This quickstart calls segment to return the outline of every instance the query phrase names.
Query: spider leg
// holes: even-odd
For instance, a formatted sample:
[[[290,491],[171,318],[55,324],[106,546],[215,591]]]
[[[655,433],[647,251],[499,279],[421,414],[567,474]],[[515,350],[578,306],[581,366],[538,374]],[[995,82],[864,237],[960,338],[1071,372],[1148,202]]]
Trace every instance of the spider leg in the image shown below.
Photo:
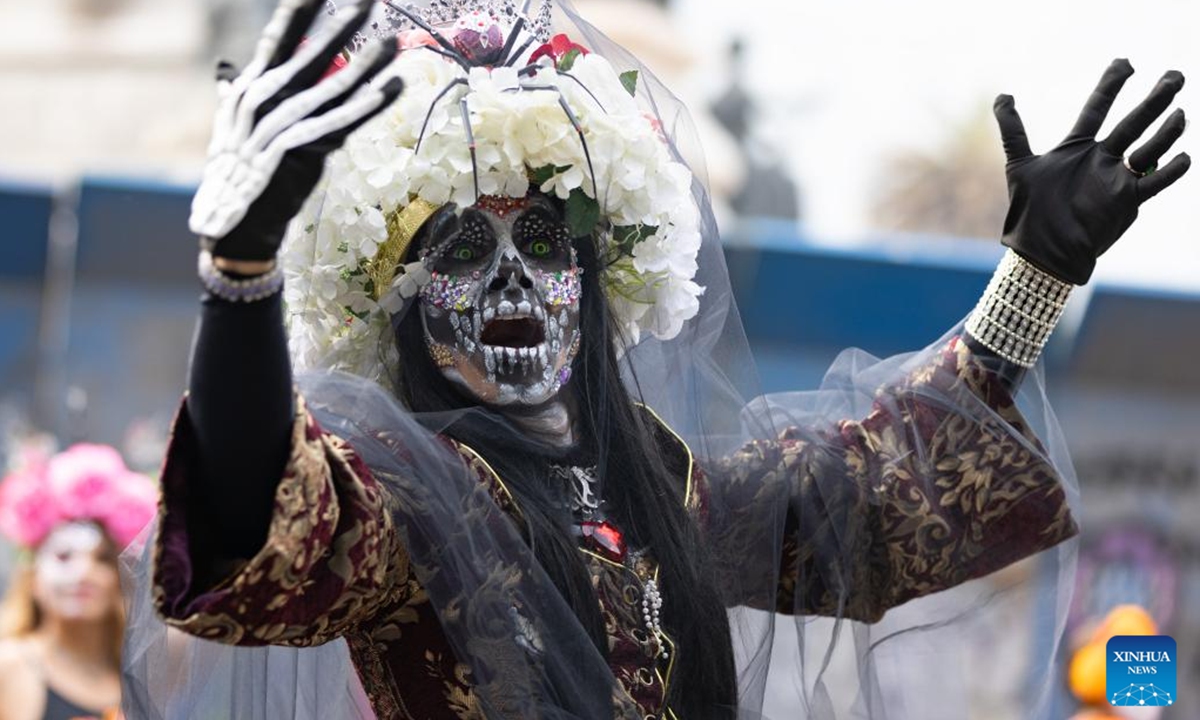
[[[464,63],[460,57],[455,54],[446,51],[429,45],[422,45],[405,49],[404,52],[415,50],[426,50],[450,59],[454,61],[469,72],[470,66]]]
[[[589,149],[581,126],[560,88],[554,87],[558,94],[559,103],[579,137],[593,185],[593,193],[598,198],[599,194],[599,190]]]
[[[559,104],[569,121],[579,137],[593,185],[594,191],[598,193],[599,191],[589,149],[585,137],[582,127],[562,92],[561,88],[554,85],[522,85],[516,88],[510,88],[505,92],[513,92],[527,90],[543,90],[557,93]]]
[[[404,16],[421,29],[429,33],[441,46],[455,57],[463,67],[469,69],[469,64],[466,60],[448,40],[442,34],[416,15],[392,0],[384,0],[385,4],[390,8]]]
[[[448,93],[457,86],[467,84],[468,80],[460,77],[453,80],[445,86],[432,101],[424,119],[414,150],[414,154],[418,153],[429,122],[434,111],[437,105],[443,98]]]
[[[520,68],[517,72],[518,78],[529,77],[534,75],[544,67],[537,63],[533,63]]]
[[[508,88],[503,92],[511,92],[541,90],[557,93],[559,104],[579,137],[593,185],[594,191],[598,194],[599,190],[589,150],[582,127],[562,92],[561,88],[554,85],[521,85],[515,88]]]
[[[467,138],[469,152],[471,157],[475,199],[477,202],[480,195],[478,169],[476,158],[476,143],[470,121],[468,100],[465,96],[460,99],[460,109],[462,117],[464,130]]]
[[[506,66],[511,66],[528,48],[532,44],[536,38],[531,35],[512,55],[507,58],[504,64]]]
[[[561,71],[557,71],[558,75],[569,78],[571,80],[581,87],[595,101],[602,111],[607,112],[603,105],[591,90],[583,83],[574,76],[567,72]]]
[[[500,64],[508,66],[509,54],[515,44],[517,38],[524,25],[524,17],[518,17],[512,28],[503,48],[500,57]]]
[[[559,104],[578,136],[580,141],[593,185],[593,190],[598,200],[599,189],[588,145],[582,127],[577,118],[559,87],[552,85],[524,85],[517,89],[522,90],[545,90],[555,92],[558,97]]]

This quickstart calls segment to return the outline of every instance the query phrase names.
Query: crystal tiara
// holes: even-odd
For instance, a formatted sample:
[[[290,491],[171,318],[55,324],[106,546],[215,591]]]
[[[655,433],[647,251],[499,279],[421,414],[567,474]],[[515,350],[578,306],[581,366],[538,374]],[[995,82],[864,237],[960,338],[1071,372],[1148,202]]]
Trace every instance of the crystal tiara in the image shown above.
[[[545,42],[550,38],[551,22],[551,0],[525,0],[519,3],[514,0],[432,0],[428,4],[420,5],[384,0],[366,27],[352,38],[348,49],[356,53],[368,42],[374,39],[391,38],[406,30],[420,29],[406,13],[416,17],[428,25],[440,26],[455,22],[464,16],[478,13],[511,27],[518,19],[522,19],[526,30],[540,42]],[[340,7],[349,3],[337,0],[326,0],[325,9],[331,15]],[[536,3],[536,14],[530,15],[532,7]]]

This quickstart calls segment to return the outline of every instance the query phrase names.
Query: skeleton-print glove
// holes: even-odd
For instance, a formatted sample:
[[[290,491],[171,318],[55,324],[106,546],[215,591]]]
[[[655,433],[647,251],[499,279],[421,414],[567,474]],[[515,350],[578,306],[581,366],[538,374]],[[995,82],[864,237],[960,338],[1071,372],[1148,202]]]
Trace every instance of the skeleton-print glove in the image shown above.
[[[1062,143],[1044,155],[1033,155],[1011,96],[999,95],[994,107],[1007,157],[1006,172],[1010,202],[1002,242],[1039,268],[1076,286],[1088,282],[1097,258],[1111,247],[1136,218],[1141,204],[1179,179],[1190,166],[1190,157],[1182,152],[1159,170],[1156,164],[1185,129],[1185,118],[1181,108],[1170,115],[1153,137],[1124,160],[1125,152],[1167,108],[1184,83],[1183,74],[1169,70],[1142,103],[1124,118],[1107,138],[1098,142],[1095,138],[1118,92],[1134,71],[1128,61],[1120,58],[1110,65],[1084,107],[1072,131]]]
[[[395,42],[378,42],[363,49],[347,67],[323,79],[333,60],[366,21],[372,4],[369,0],[342,9],[308,39],[304,38],[324,4],[323,0],[282,0],[259,40],[252,60],[240,74],[225,62],[218,69],[219,102],[202,182],[193,200],[189,225],[214,255],[237,260],[268,260],[274,257],[289,222],[319,181],[327,154],[340,147],[350,133],[386,107],[401,93],[402,81],[384,71],[397,53]]]

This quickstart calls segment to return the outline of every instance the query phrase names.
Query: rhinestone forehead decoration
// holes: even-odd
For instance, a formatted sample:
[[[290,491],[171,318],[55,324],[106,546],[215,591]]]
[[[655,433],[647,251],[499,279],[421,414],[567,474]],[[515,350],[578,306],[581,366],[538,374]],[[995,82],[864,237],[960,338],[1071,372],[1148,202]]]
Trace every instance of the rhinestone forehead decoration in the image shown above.
[[[505,197],[490,195],[481,195],[475,204],[476,208],[486,210],[503,219],[514,212],[522,211],[529,206],[528,197]],[[521,223],[524,217],[516,222]]]
[[[541,43],[550,39],[552,9],[550,0],[525,0],[519,3],[514,0],[433,0],[426,5],[402,4],[403,9],[415,15],[428,24],[436,27],[454,23],[466,15],[477,14],[492,18],[499,23],[510,27],[519,18],[523,18],[526,29]],[[375,16],[362,31],[356,33],[349,43],[349,49],[353,52],[358,52],[372,39],[391,38],[406,30],[417,29],[416,25],[395,8],[391,2],[381,2]],[[331,15],[341,6],[347,4],[344,0],[326,0],[325,9]],[[535,15],[530,13],[535,2],[537,6]]]

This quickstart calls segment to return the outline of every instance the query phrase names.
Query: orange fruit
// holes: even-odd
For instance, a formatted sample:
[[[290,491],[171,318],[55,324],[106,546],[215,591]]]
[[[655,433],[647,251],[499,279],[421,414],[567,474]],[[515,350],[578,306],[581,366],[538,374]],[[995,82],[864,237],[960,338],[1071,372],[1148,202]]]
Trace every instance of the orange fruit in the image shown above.
[[[1072,691],[1083,704],[1106,704],[1106,683],[1105,648],[1104,644],[1092,642],[1081,648],[1072,657],[1069,668],[1069,683]]]
[[[1157,635],[1158,631],[1156,623],[1144,609],[1136,605],[1120,605],[1111,610],[1093,634],[1091,642],[1105,644],[1112,636],[1128,636]]]

